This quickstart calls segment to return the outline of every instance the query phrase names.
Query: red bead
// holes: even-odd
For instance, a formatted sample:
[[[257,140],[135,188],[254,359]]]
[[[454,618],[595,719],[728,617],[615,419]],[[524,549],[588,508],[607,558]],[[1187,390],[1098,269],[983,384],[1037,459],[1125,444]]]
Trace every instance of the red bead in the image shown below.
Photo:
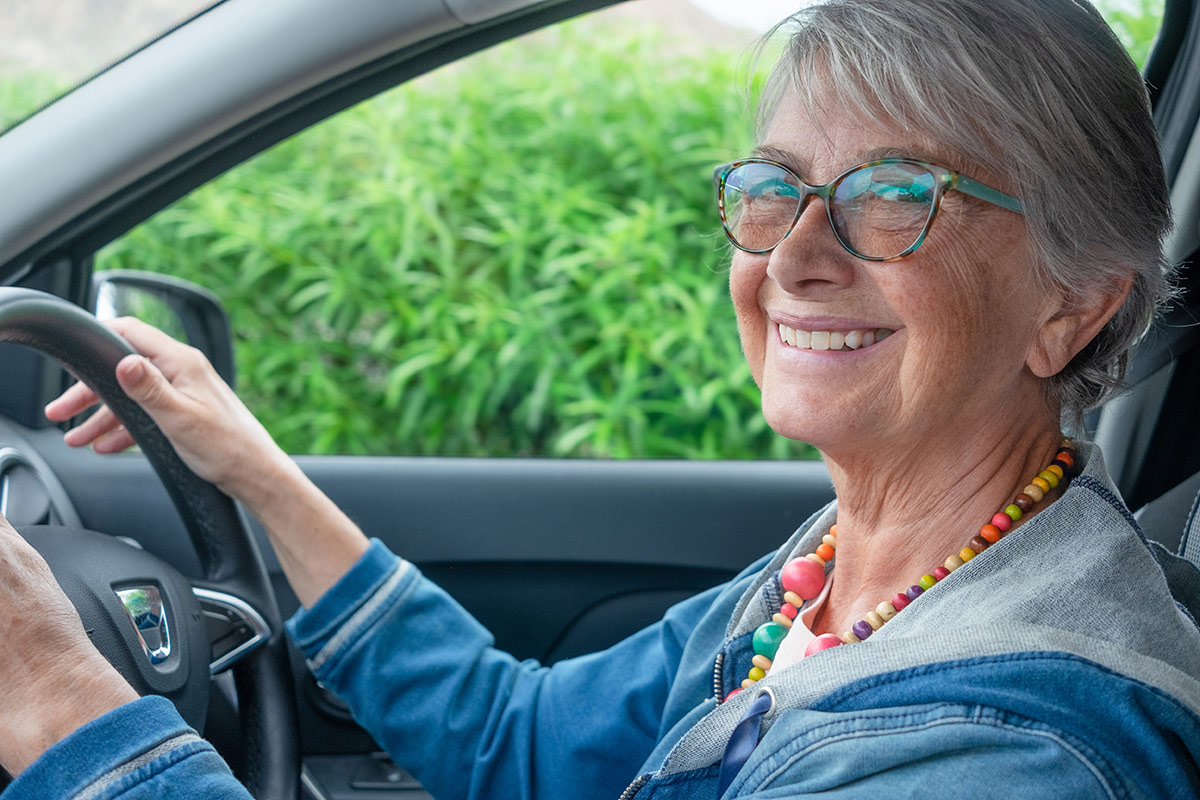
[[[1020,508],[1022,512],[1028,512],[1034,504],[1033,499],[1028,495],[1022,492],[1015,497],[1014,504]]]
[[[781,607],[779,613],[790,619],[795,619],[798,613],[798,609],[790,603],[784,603]]]
[[[945,579],[951,572],[943,566],[938,566],[932,570],[933,577],[938,581]]]
[[[733,690],[728,694],[726,696],[724,702],[727,702],[736,695],[742,691],[742,687],[738,687]]]
[[[804,558],[791,560],[781,571],[781,583],[785,591],[792,591],[805,600],[811,599],[820,594],[825,582],[825,574],[823,569],[814,562]]]
[[[811,641],[807,646],[804,652],[804,658],[816,653],[845,643],[835,634],[826,633],[818,636]]]
[[[898,593],[892,598],[891,602],[893,606],[898,612],[904,609],[911,601],[905,593]]]
[[[1006,532],[1012,527],[1012,518],[1003,512],[999,512],[991,519],[991,524],[998,528],[1002,532]]]

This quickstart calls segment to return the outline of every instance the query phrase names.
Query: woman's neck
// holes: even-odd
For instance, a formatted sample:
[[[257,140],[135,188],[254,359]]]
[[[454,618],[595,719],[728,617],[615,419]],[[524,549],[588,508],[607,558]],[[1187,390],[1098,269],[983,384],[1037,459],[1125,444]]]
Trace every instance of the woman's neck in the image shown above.
[[[918,450],[894,449],[890,454],[879,449],[865,457],[838,458],[827,454],[826,459],[838,497],[837,576],[827,603],[816,619],[814,633],[841,632],[884,600],[888,600],[958,552],[996,512],[1008,504],[1053,458],[1062,438],[1049,412],[1039,425],[988,426],[959,441],[928,441]],[[1031,510],[1034,514],[1053,500],[1053,493]]]

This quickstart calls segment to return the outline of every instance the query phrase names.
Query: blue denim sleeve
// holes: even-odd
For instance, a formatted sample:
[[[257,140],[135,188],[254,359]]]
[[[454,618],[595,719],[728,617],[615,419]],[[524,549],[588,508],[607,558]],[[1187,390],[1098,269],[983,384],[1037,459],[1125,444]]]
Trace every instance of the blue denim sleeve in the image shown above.
[[[549,669],[531,661],[522,662],[494,648],[492,636],[451,597],[376,540],[360,561],[310,609],[299,613],[287,624],[292,637],[304,650],[315,676],[347,702],[357,720],[438,799],[495,797],[500,786],[505,797],[579,800],[594,797],[610,800],[621,792],[656,742],[667,696],[687,638],[719,590],[711,590],[673,608],[664,619],[604,652],[560,662]]]
[[[89,800],[243,800],[253,800],[208,742],[200,738],[181,718],[169,700],[150,695],[120,707],[84,725],[51,747],[15,780],[4,793],[5,800],[62,800],[85,797]]]

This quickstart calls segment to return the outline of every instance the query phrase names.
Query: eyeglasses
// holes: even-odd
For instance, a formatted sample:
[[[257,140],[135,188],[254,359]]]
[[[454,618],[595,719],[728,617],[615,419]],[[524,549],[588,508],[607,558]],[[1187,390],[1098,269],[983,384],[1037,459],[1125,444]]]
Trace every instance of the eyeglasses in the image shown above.
[[[944,167],[906,158],[889,158],[854,166],[823,186],[810,185],[785,165],[765,159],[746,159],[719,166],[714,172],[719,210],[725,232],[734,246],[749,253],[768,253],[781,243],[796,225],[810,197],[821,198],[836,238],[843,248],[858,258],[873,261],[892,261],[910,254],[920,246],[928,234],[946,190],[954,189],[1017,213],[1023,212],[1019,200]]]

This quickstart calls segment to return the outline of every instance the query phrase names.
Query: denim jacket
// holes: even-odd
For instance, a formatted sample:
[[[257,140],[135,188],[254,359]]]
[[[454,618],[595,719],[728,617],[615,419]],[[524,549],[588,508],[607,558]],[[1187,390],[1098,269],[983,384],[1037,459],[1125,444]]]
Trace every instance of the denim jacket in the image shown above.
[[[747,568],[733,580],[673,607],[662,620],[603,652],[544,667],[493,649],[491,636],[455,601],[378,542],[317,604],[288,621],[289,630],[317,677],[346,700],[358,721],[438,798],[717,799],[717,775],[732,731],[761,691],[774,697],[752,750],[723,796],[727,798],[847,798],[913,796],[934,792],[966,797],[1147,798],[1200,796],[1200,633],[1187,608],[1176,602],[1156,556],[1108,480],[1099,453],[1083,448],[1086,466],[1059,500],[921,596],[862,644],[832,649],[770,674],[752,689],[721,702],[750,668],[750,635],[779,606],[778,571],[792,556],[812,551],[836,517],[832,504],[805,523],[779,551]],[[215,754],[161,698],[143,698],[94,721],[52,747],[9,788],[4,800],[63,798],[247,798]],[[1185,562],[1171,564],[1181,598],[1200,587],[1200,573]]]

